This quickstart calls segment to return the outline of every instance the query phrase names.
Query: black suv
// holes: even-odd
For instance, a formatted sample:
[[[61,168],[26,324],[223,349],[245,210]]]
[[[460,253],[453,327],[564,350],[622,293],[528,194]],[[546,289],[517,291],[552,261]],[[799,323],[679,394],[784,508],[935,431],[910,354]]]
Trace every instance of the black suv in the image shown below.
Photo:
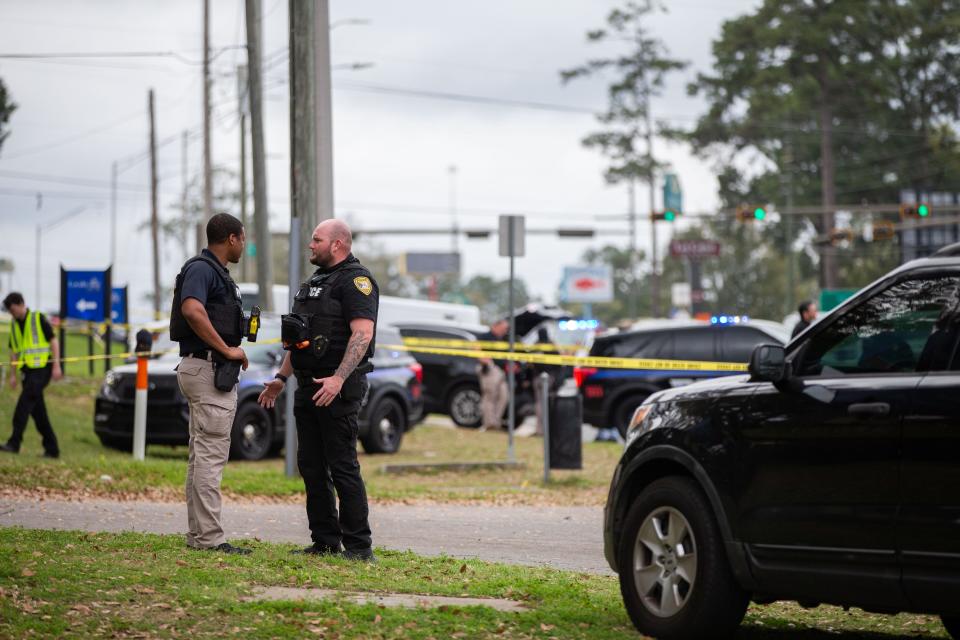
[[[751,355],[750,374],[721,378],[652,394],[631,418],[625,451],[615,471],[605,509],[605,556],[618,575],[626,608],[639,631],[660,638],[717,637],[733,633],[750,601],[794,600],[809,606],[825,603],[893,613],[901,611],[940,614],[950,635],[960,639],[960,256],[960,245],[953,245],[929,258],[910,262],[867,287],[784,346],[762,344]]]
[[[394,453],[399,449],[403,435],[423,418],[422,368],[409,354],[390,349],[387,345],[397,345],[402,340],[397,330],[387,326],[377,326],[377,349],[372,359],[374,371],[367,375],[370,389],[359,417],[359,440],[367,453]],[[231,439],[231,459],[257,460],[280,451],[284,443],[284,393],[273,409],[267,410],[258,405],[257,398],[265,381],[273,379],[283,355],[281,347],[274,339],[279,338],[279,317],[264,317],[259,342],[242,344],[249,359],[249,368],[242,373],[238,387],[238,403]],[[180,360],[175,351],[149,362],[147,433],[146,444],[187,445],[189,438],[189,413],[186,400],[180,392],[174,368]],[[95,402],[94,430],[104,446],[130,451],[132,444],[136,364],[127,364],[108,370]],[[176,346],[164,338],[153,347],[157,351]]]
[[[785,344],[790,336],[782,325],[769,321],[744,319],[738,316],[716,316],[709,323],[692,321],[652,321],[643,328],[596,338],[590,350],[590,356],[719,362],[746,363],[757,344],[772,343]],[[700,371],[605,369],[578,367],[574,369],[574,378],[582,393],[584,421],[599,428],[615,426],[623,437],[633,412],[652,393],[724,373]]]

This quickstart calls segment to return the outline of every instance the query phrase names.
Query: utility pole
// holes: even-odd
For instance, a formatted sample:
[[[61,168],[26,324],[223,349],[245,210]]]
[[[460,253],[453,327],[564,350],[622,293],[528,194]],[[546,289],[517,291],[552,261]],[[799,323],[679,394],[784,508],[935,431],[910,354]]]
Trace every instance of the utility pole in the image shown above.
[[[301,267],[304,263],[302,246],[305,239],[311,237],[316,220],[333,218],[330,68],[328,0],[289,0],[289,43],[291,166],[291,216],[289,276],[290,305],[299,285]],[[286,448],[286,474],[294,475],[296,442],[294,429],[287,429]],[[295,376],[287,382],[286,418],[288,426],[293,424],[293,393]]]
[[[111,167],[111,188],[110,211],[110,219],[111,223],[110,232],[110,266],[115,265],[116,257],[116,205],[118,169],[117,161],[113,161]]]
[[[211,122],[212,116],[210,94],[211,88],[210,61],[209,23],[210,13],[209,0],[204,0],[203,7],[203,171],[204,175],[203,186],[204,223],[213,216],[213,197],[211,145]]]
[[[629,258],[628,262],[630,278],[631,278],[628,302],[628,314],[631,320],[635,320],[637,315],[637,271],[636,267],[637,259],[637,228],[636,205],[635,181],[632,177],[628,185],[628,197],[629,241]]]
[[[247,91],[248,87],[246,66],[241,65],[237,65],[238,99],[239,129],[240,134],[239,189],[241,222],[245,230],[248,229],[247,202],[246,152]],[[245,282],[249,281],[249,272],[248,261],[245,255],[240,262],[240,273],[241,281]]]
[[[795,261],[795,254],[793,248],[793,215],[784,215],[785,248],[787,261],[787,293],[785,297],[785,315],[790,313],[795,305],[796,288]],[[785,171],[785,199],[788,210],[792,210],[794,205],[793,172],[793,154],[792,143],[788,140],[786,145],[784,157]]]
[[[646,138],[648,155],[649,171],[649,212],[651,224],[651,260],[652,264],[651,279],[651,290],[652,296],[651,315],[655,318],[660,317],[660,279],[658,269],[657,226],[654,218],[655,204],[655,175],[653,151],[653,144],[651,110],[649,102],[649,92],[648,94],[645,113],[646,127]]]
[[[454,254],[459,254],[459,225],[457,209],[457,201],[456,184],[458,169],[457,165],[451,164],[448,169],[449,179],[449,197],[453,231],[452,238],[452,250]]]
[[[272,293],[273,277],[273,270],[268,206],[267,202],[266,155],[264,140],[263,111],[262,51],[262,13],[260,0],[246,0],[247,47],[248,61],[248,88],[251,129],[255,239],[258,289],[261,307],[268,312],[275,309]],[[290,253],[299,255],[298,247],[290,246]]]
[[[156,141],[154,92],[151,88],[148,93],[148,104],[150,127],[150,138],[149,142],[150,154],[151,228],[154,292],[154,306],[155,318],[159,318],[161,306],[161,295],[159,254],[158,192]]]

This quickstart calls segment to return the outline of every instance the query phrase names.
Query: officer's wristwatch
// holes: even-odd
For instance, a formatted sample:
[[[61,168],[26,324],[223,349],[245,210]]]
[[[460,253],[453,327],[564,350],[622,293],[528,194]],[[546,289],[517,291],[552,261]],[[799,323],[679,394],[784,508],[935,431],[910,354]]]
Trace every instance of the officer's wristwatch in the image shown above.
[[[278,372],[278,373],[275,374],[274,379],[278,379],[279,380],[285,384],[288,380],[288,376],[286,376]]]

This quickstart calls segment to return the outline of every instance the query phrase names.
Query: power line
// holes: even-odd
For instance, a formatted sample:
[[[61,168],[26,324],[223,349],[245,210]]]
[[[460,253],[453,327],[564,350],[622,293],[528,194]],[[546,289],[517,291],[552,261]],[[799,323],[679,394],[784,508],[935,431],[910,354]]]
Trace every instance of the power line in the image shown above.
[[[44,53],[0,53],[0,59],[21,60],[68,59],[83,59],[96,58],[105,59],[128,58],[171,58],[183,63],[193,65],[203,65],[203,60],[192,60],[183,55],[183,53],[175,51],[115,51],[113,52],[66,52]],[[245,47],[245,45],[226,45],[215,50],[211,57],[211,61],[226,51]]]

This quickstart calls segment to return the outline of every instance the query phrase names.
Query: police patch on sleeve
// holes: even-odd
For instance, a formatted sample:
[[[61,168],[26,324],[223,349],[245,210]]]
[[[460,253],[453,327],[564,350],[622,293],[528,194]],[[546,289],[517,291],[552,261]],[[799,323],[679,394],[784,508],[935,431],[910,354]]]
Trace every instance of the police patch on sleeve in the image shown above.
[[[353,282],[358,290],[365,295],[368,296],[371,294],[373,288],[371,281],[368,277],[363,276],[361,277],[354,278]]]

